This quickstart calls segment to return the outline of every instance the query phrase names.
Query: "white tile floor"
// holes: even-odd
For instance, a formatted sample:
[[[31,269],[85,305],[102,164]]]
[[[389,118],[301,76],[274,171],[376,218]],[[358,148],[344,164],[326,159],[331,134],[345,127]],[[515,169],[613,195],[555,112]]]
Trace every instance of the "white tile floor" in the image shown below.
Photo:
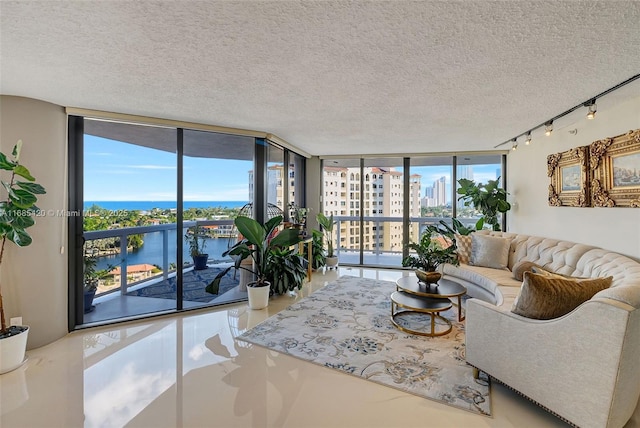
[[[266,310],[252,311],[242,304],[75,332],[47,346],[28,351],[28,362],[15,371],[0,376],[0,427],[18,427],[376,427],[550,427],[565,426],[562,422],[516,394],[497,384],[492,387],[493,417],[480,416],[433,401],[411,395],[236,340],[235,336],[341,275],[354,275],[395,281],[403,273],[396,271],[339,268],[341,270],[314,274],[312,282],[305,285],[299,297],[281,296],[273,299]],[[640,426],[637,418],[627,426]]]

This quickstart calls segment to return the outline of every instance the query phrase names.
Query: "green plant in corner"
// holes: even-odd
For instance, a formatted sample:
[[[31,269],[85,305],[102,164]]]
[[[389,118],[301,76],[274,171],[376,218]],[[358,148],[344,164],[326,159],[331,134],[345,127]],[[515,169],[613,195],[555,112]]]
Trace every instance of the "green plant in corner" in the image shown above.
[[[0,252],[0,266],[3,258],[6,240],[8,240],[20,247],[29,246],[33,240],[26,230],[35,224],[34,218],[40,209],[35,205],[37,201],[37,195],[46,194],[44,187],[36,183],[34,178],[26,167],[20,163],[20,154],[23,142],[19,140],[8,158],[4,153],[0,153],[0,169],[11,172],[9,182],[2,181],[2,185],[7,193],[7,198],[0,202],[0,234],[2,241]],[[8,337],[19,332],[10,332],[11,328],[7,328],[3,306],[2,294],[0,288],[0,316],[1,322],[0,337]]]
[[[320,230],[312,229],[312,268],[316,270],[322,268],[325,264],[325,256],[324,241],[323,239],[324,235]],[[306,245],[304,247],[304,255],[308,260],[308,249]]]
[[[499,187],[499,178],[496,180],[489,180],[486,185],[482,183],[476,184],[473,180],[465,179],[457,180],[460,186],[457,190],[457,194],[462,195],[457,199],[464,201],[465,206],[473,205],[475,209],[481,212],[482,216],[476,224],[476,230],[481,230],[487,224],[491,226],[494,231],[500,231],[500,224],[498,218],[498,213],[505,213],[511,209],[511,205],[507,201],[507,194],[506,190]]]
[[[280,294],[302,288],[302,284],[307,275],[306,261],[302,255],[298,254],[296,249],[283,247],[279,248],[274,248],[271,252],[269,256],[267,277],[271,285],[271,290],[272,294]]]
[[[336,223],[332,214],[328,217],[322,213],[318,213],[316,218],[321,227],[326,239],[327,245],[327,257],[334,257],[333,236],[333,230]]]
[[[411,242],[407,245],[409,249],[415,251],[415,254],[411,254],[402,260],[402,265],[406,267],[411,267],[428,272],[434,272],[442,264],[447,263],[455,265],[459,265],[458,257],[456,252],[457,248],[456,242],[452,233],[435,225],[428,225],[422,234],[418,243]]]

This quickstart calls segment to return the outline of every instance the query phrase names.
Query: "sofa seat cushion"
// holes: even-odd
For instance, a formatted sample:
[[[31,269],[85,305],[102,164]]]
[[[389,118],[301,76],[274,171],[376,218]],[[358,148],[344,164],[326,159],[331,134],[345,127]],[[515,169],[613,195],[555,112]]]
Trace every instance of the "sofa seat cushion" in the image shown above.
[[[493,295],[506,297],[504,292],[502,291],[502,287],[506,288],[506,295],[512,294],[509,289],[514,289],[514,298],[521,286],[521,282],[514,279],[510,271],[470,265],[462,264],[455,266],[446,263],[443,268],[443,273],[454,280],[458,278],[463,280],[467,283],[471,283],[481,288],[490,294]],[[473,295],[473,293],[468,294]]]

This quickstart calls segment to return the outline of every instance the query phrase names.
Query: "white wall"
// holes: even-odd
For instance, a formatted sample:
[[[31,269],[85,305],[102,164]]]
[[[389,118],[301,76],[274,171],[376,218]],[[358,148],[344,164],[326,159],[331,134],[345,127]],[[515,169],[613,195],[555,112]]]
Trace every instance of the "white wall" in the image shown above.
[[[630,130],[640,128],[640,96],[623,103],[603,108],[599,102],[595,120],[586,120],[586,108],[573,112],[557,124],[551,136],[544,136],[541,129],[534,131],[533,140],[529,147],[521,143],[516,151],[510,151],[507,164],[508,190],[510,194],[510,200],[514,205],[508,217],[508,231],[518,233],[555,238],[597,246],[615,251],[640,260],[640,208],[596,208],[552,207],[548,205],[548,187],[551,179],[547,176],[547,155],[562,152],[574,147],[585,146],[597,140],[626,133]],[[578,130],[575,136],[568,131],[574,129]]]
[[[66,220],[64,216],[47,215],[36,219],[36,224],[28,230],[34,241],[31,246],[21,248],[7,242],[0,272],[0,280],[7,319],[22,315],[24,325],[30,325],[28,348],[40,347],[67,334],[67,257],[61,253],[61,246],[66,247]],[[0,150],[8,154],[19,139],[23,140],[23,148],[20,160],[48,193],[39,197],[37,206],[43,210],[61,210],[67,207],[66,198],[65,154],[66,140],[66,115],[63,107],[27,98],[7,96],[0,96]],[[8,179],[5,173],[3,179]]]

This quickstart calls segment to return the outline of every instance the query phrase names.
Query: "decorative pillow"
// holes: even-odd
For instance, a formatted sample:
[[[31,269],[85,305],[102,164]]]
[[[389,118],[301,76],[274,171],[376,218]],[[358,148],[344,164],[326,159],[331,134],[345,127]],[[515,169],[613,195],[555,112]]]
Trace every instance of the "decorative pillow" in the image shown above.
[[[524,272],[529,272],[540,273],[539,270],[543,270],[543,268],[536,264],[530,261],[522,261],[517,263],[513,267],[512,271],[513,275],[513,278],[519,281],[522,281]]]
[[[579,280],[590,279],[592,278],[587,277],[574,277],[566,275],[560,274],[546,270],[543,268],[539,266],[536,266],[532,267],[531,272],[545,276],[549,277],[553,277],[563,279]]]
[[[471,235],[471,251],[469,263],[470,265],[494,268],[499,269],[507,269],[508,259],[511,240],[506,238],[502,238],[488,235],[481,235],[475,233]]]
[[[464,263],[468,264],[469,262],[471,250],[471,235],[465,235],[455,234],[455,236],[457,247],[457,253],[460,263]]]
[[[523,275],[524,280],[518,297],[512,309],[513,313],[529,318],[545,320],[560,317],[570,312],[583,303],[590,299],[598,292],[611,286],[613,277],[589,279],[580,280],[547,276],[526,271]]]

